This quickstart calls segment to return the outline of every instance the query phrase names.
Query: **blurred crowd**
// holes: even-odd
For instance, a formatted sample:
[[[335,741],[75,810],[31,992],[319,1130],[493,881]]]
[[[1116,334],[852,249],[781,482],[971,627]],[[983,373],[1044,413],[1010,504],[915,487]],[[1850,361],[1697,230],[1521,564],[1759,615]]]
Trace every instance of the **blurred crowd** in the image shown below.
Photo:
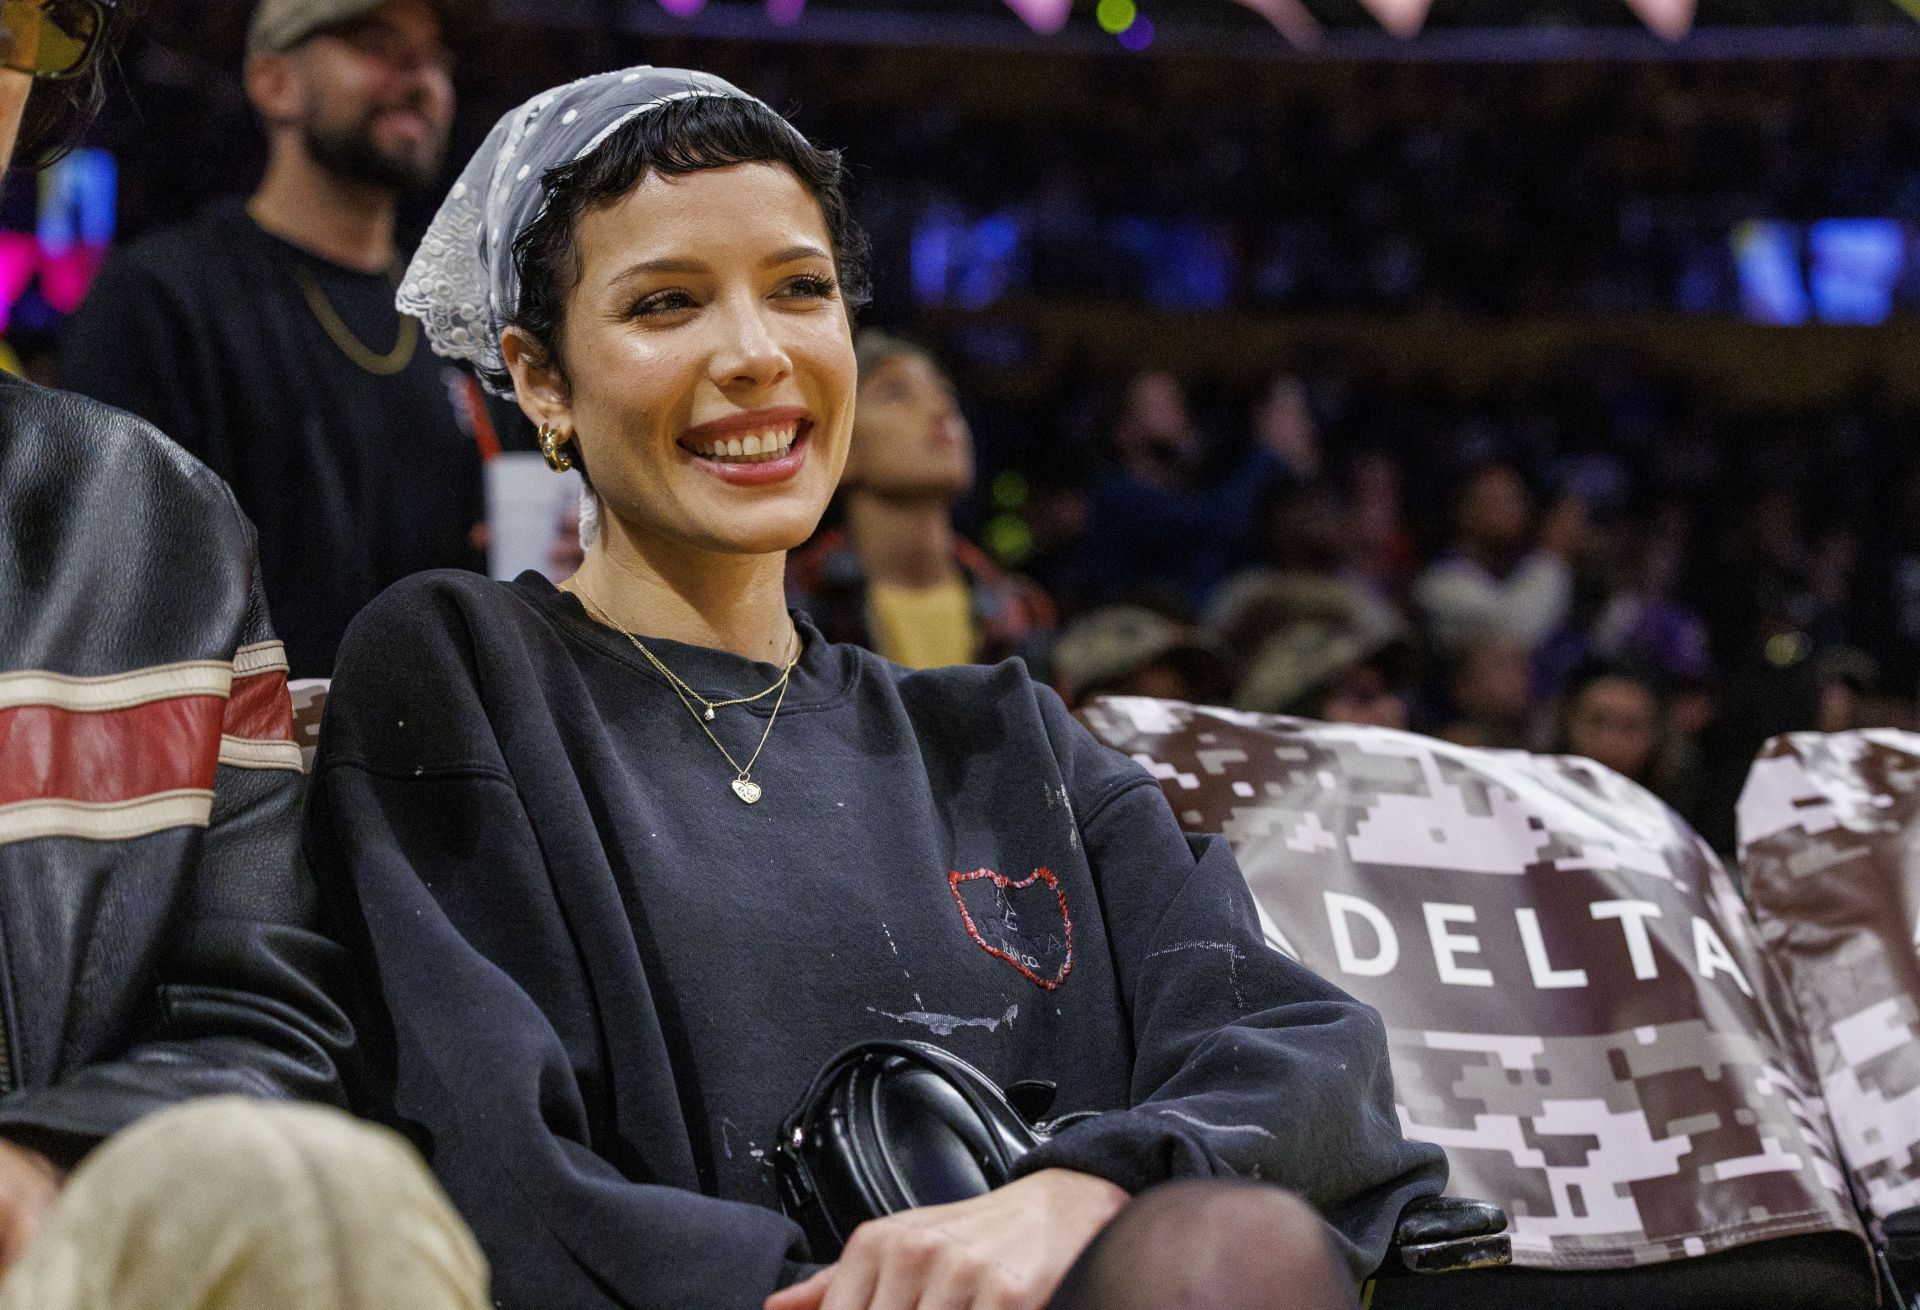
[[[896,324],[931,302],[979,303],[1012,296],[1112,296],[1161,305],[1313,312],[1362,309],[1497,314],[1664,310],[1737,315],[1743,306],[1733,234],[1751,219],[1895,218],[1920,233],[1920,107],[1908,93],[1915,69],[1907,60],[1452,64],[1252,64],[1234,70],[1235,94],[1219,94],[1219,64],[1195,59],[1034,61],[1013,87],[993,74],[995,54],[638,38],[615,28],[512,28],[511,37],[461,52],[457,155],[508,105],[580,68],[641,61],[709,68],[753,88],[856,163],[854,202],[877,247],[876,311]],[[125,205],[135,227],[181,220],[206,196],[249,186],[260,162],[248,152],[247,111],[231,71],[245,5],[217,2],[159,8],[128,66],[140,112],[111,114],[99,138],[130,153],[155,138],[179,144],[166,167],[127,159]],[[1920,260],[1909,255],[1890,289],[1896,314],[1920,311]]]
[[[1400,1139],[1379,1018],[1308,974],[1265,908],[1256,923],[1226,845],[1187,839],[1145,774],[1064,725],[1053,693],[1145,696],[1587,757],[1652,790],[1724,852],[1750,761],[1779,732],[1920,726],[1920,396],[1900,368],[1920,333],[1685,323],[1675,311],[1733,307],[1729,231],[1754,216],[1920,221],[1920,119],[1895,65],[1376,66],[1302,61],[1229,83],[1221,65],[1169,56],[1111,80],[1101,59],[636,38],[597,0],[581,26],[494,29],[480,6],[424,0],[185,0],[158,4],[124,63],[131,88],[72,160],[0,198],[0,495],[0,875],[0,1297],[0,1307],[643,1305],[1221,1305],[1287,1277],[1290,1304],[1342,1306],[1387,1251],[1496,1260],[1489,1206],[1414,1210],[1444,1185],[1443,1149]],[[980,1043],[989,1067],[919,1059],[997,1134],[993,1166],[935,1221],[833,1200],[827,1171],[862,1165],[810,1128],[854,1077],[890,1077],[916,1028]],[[36,116],[86,115],[134,6],[94,0],[0,3],[0,168]],[[1479,953],[1472,905],[1425,906],[1441,986],[1493,984],[1449,955]],[[1696,972],[1754,990],[1706,917],[1691,916]],[[1535,987],[1585,986],[1585,970],[1552,970],[1526,907],[1514,911]],[[1387,915],[1355,897],[1380,949],[1345,972],[1377,978],[1399,956]],[[762,102],[680,65],[724,73],[848,153],[846,171]],[[1751,388],[1773,359],[1827,349],[1796,387]],[[1891,314],[1920,301],[1920,274],[1880,261]],[[958,861],[1048,859],[1021,881]],[[1718,337],[1725,376],[1675,348]],[[1134,1108],[1046,1139],[1091,1104]],[[1040,1124],[1058,1070],[1072,1116]]]
[[[1734,234],[1751,219],[1920,218],[1920,106],[1905,92],[1912,68],[1892,61],[1789,65],[1745,64],[1526,65],[1486,67],[1368,66],[1223,97],[1178,74],[1114,81],[1111,91],[1042,116],[932,100],[917,111],[873,117],[824,105],[813,114],[873,172],[866,206],[882,248],[919,243],[913,279],[922,298],[977,303],[1012,295],[1122,296],[1165,305],[1311,311],[1358,309],[1496,314],[1666,310],[1737,315],[1743,308]],[[1898,312],[1920,310],[1920,261],[1909,257],[1890,289]],[[940,268],[956,243],[974,268]]]
[[[1920,676],[1920,471],[1903,402],[1867,390],[1815,412],[1745,415],[1627,358],[1596,358],[1485,400],[1384,385],[1361,368],[1296,361],[1260,389],[1086,361],[1037,399],[988,393],[993,351],[964,350],[925,318],[928,307],[1026,295],[1287,310],[1497,315],[1740,310],[1731,232],[1748,219],[1868,215],[1920,223],[1920,115],[1905,62],[1261,66],[1229,97],[1206,65],[1165,58],[1111,79],[1097,60],[1034,65],[1032,78],[990,93],[915,53],[639,39],[604,29],[533,29],[461,54],[455,156],[503,106],[570,69],[644,59],[714,68],[765,95],[855,162],[855,205],[876,246],[874,321],[906,331],[872,355],[909,427],[942,406],[976,420],[979,447],[868,461],[813,550],[796,561],[795,590],[830,633],[914,658],[1023,654],[1073,697],[1132,690],[1416,729],[1479,745],[1578,751],[1647,783],[1725,848],[1740,778],[1763,738],[1789,729],[1911,724]],[[185,218],[209,197],[246,190],[261,158],[223,147],[249,115],[230,70],[244,4],[166,8],[128,59],[138,113],[111,114],[96,139],[121,157],[127,235]],[[1920,258],[1909,258],[1893,292],[1894,314],[1920,306]],[[15,324],[29,366],[49,369],[53,341]],[[137,147],[158,134],[177,144],[162,165]],[[419,228],[424,201],[401,197],[401,229]]]
[[[1733,802],[1755,748],[1779,731],[1913,725],[1920,679],[1920,464],[1909,448],[1913,417],[1864,395],[1836,415],[1737,420],[1701,414],[1682,390],[1603,376],[1478,407],[1282,375],[1238,415],[1216,402],[1199,414],[1180,381],[1168,373],[1140,373],[1085,436],[1086,473],[1037,490],[1029,503],[1036,548],[1024,563],[1070,617],[1053,651],[1054,676],[1070,697],[1134,691],[1235,704],[1243,709],[1412,728],[1470,745],[1562,751],[1593,757],[1662,794],[1719,846],[1731,845]],[[1070,440],[1055,461],[1071,467]]]

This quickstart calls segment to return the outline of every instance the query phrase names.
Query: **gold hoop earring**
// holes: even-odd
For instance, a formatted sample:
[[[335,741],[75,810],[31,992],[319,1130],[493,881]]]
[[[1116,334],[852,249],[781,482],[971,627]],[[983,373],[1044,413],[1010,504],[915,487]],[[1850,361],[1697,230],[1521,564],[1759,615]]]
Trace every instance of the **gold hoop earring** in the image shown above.
[[[559,434],[549,426],[542,425],[538,434],[539,447],[548,466],[555,472],[566,472],[572,468],[574,462],[571,455],[562,450],[559,441]]]

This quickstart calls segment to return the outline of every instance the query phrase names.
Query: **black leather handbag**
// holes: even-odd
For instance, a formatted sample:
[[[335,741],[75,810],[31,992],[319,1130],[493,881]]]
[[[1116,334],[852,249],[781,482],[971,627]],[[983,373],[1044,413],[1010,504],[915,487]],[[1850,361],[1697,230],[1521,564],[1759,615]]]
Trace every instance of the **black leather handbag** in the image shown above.
[[[1083,1113],[1048,1123],[1040,1122],[1056,1091],[1050,1083],[1024,1082],[1004,1091],[979,1069],[935,1045],[911,1041],[875,1041],[849,1047],[827,1064],[783,1125],[775,1155],[785,1212],[806,1230],[815,1260],[832,1261],[859,1223],[912,1208],[978,1197],[1010,1180],[1016,1162],[1065,1123],[1086,1117]]]
[[[815,1261],[832,1262],[858,1224],[913,1208],[969,1199],[1007,1183],[1018,1160],[1061,1129],[1099,1112],[1084,1111],[1045,1120],[1057,1090],[1051,1083],[1026,1080],[1003,1090],[973,1065],[930,1043],[878,1040],[852,1046],[829,1061],[783,1125],[775,1154],[783,1210],[806,1231]],[[1400,1217],[1394,1242],[1380,1276],[1447,1273],[1509,1264],[1508,1218],[1500,1207],[1483,1201],[1443,1196],[1418,1199]]]

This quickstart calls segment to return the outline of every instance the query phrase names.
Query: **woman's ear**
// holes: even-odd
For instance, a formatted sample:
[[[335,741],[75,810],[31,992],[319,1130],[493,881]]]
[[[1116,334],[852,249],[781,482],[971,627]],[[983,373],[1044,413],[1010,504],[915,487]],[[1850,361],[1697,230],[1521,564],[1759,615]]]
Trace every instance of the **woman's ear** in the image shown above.
[[[538,427],[553,430],[562,446],[573,438],[570,393],[566,381],[551,351],[521,328],[509,326],[502,335],[502,354],[514,382],[516,402],[528,419]]]

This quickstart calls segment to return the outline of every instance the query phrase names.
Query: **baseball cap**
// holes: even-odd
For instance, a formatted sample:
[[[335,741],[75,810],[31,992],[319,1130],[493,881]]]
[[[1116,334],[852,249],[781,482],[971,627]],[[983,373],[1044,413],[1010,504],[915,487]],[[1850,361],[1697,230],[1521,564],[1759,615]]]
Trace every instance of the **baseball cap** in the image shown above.
[[[288,52],[322,29],[358,18],[380,7],[387,0],[260,0],[249,27],[247,49],[250,54]],[[450,34],[455,36],[486,18],[487,0],[433,0]]]
[[[1141,606],[1116,605],[1093,611],[1072,623],[1057,641],[1054,651],[1054,671],[1057,682],[1072,699],[1084,696],[1121,681],[1158,660],[1171,659],[1186,664],[1218,667],[1218,656],[1202,635]]]
[[[1297,713],[1303,702],[1358,665],[1379,660],[1390,683],[1403,684],[1410,676],[1414,648],[1404,632],[1390,629],[1358,630],[1321,619],[1307,619],[1278,628],[1263,642],[1235,695],[1233,707],[1254,712],[1280,714]]]

